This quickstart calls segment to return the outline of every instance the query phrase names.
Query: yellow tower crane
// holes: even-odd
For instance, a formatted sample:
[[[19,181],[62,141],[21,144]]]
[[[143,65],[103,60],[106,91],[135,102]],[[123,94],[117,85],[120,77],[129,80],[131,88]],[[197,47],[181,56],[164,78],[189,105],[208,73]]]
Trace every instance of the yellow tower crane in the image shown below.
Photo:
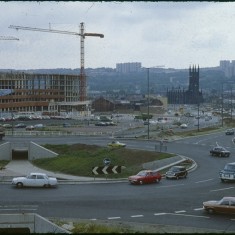
[[[86,101],[87,97],[86,90],[86,78],[84,66],[84,40],[86,36],[88,36],[104,38],[104,36],[103,34],[93,33],[84,33],[84,22],[80,23],[80,33],[76,32],[65,31],[59,30],[54,30],[50,28],[48,29],[37,28],[18,26],[10,25],[9,28],[12,28],[17,30],[21,29],[22,30],[26,30],[43,32],[54,33],[63,34],[67,34],[71,35],[80,36],[81,51],[80,54],[81,58],[80,59],[81,65],[80,69],[79,88],[79,100],[82,101]]]

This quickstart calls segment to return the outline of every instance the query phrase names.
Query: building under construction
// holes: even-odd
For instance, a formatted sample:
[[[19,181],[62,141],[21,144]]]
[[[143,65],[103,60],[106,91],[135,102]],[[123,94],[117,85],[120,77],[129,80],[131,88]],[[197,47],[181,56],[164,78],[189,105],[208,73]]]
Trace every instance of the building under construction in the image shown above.
[[[77,112],[81,115],[87,114],[89,110],[89,105],[90,101],[80,101],[79,96],[79,75],[38,74],[16,73],[2,73],[0,76],[0,112],[39,112],[51,114],[54,114],[62,112]]]
[[[203,100],[202,91],[199,91],[199,65],[197,69],[196,66],[193,66],[192,69],[190,65],[189,72],[189,85],[188,90],[185,90],[181,88],[173,88],[170,90],[167,89],[167,93],[168,103],[171,104],[198,104],[203,102]]]

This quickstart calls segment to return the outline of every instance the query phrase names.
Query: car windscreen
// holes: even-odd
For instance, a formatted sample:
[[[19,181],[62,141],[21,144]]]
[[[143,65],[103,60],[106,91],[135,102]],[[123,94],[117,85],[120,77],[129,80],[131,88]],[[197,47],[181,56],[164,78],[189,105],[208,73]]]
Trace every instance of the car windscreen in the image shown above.
[[[228,164],[226,165],[225,166],[224,170],[233,171],[235,171],[235,165]]]

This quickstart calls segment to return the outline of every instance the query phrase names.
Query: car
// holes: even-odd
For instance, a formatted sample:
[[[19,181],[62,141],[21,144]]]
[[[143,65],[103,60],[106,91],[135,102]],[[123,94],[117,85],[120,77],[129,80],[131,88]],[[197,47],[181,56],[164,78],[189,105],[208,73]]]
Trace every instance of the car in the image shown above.
[[[95,123],[95,126],[107,126],[107,123],[105,122],[99,122]]]
[[[108,147],[119,148],[126,147],[126,144],[122,143],[118,141],[113,141],[110,143],[108,143]]]
[[[220,200],[215,200],[207,201],[203,202],[203,208],[206,212],[213,213],[220,213],[231,214],[235,214],[235,197],[229,197],[225,196]]]
[[[176,166],[172,166],[165,174],[166,179],[171,179],[169,178],[173,179],[186,178],[188,174],[187,170],[185,166],[181,166],[175,165]]]
[[[233,163],[227,163],[224,168],[224,169],[219,172],[220,178],[222,182],[229,181],[235,181],[235,162],[231,162]]]
[[[7,129],[12,128],[12,124],[3,124],[2,127],[7,128]]]
[[[229,151],[223,147],[219,146],[217,146],[213,148],[210,150],[210,155],[213,156],[225,157],[229,157],[230,155],[230,151]]]
[[[153,183],[157,183],[161,181],[162,177],[162,176],[158,171],[146,170],[142,170],[136,175],[130,176],[128,177],[128,181],[132,184],[142,184]]]
[[[33,125],[29,125],[28,127],[27,125],[25,129],[30,131],[35,129]]]
[[[39,129],[44,128],[44,125],[42,124],[35,124],[34,127],[35,129]]]
[[[58,185],[58,183],[57,179],[53,177],[49,177],[44,173],[30,173],[30,174],[24,177],[14,177],[12,180],[12,185],[16,186],[17,188],[28,187],[54,187]]]
[[[183,129],[184,129],[188,127],[187,124],[184,123],[179,126]]]
[[[27,125],[23,123],[19,123],[15,125],[15,128],[25,128],[26,126]]]
[[[232,129],[227,129],[225,133],[227,135],[234,135],[234,130]]]

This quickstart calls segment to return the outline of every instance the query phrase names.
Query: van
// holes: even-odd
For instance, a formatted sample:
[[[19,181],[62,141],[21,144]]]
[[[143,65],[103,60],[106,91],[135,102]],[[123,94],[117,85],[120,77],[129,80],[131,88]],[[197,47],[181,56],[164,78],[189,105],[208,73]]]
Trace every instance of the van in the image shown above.
[[[231,163],[227,163],[224,168],[224,169],[219,172],[220,178],[222,182],[229,181],[235,181],[235,162]]]

